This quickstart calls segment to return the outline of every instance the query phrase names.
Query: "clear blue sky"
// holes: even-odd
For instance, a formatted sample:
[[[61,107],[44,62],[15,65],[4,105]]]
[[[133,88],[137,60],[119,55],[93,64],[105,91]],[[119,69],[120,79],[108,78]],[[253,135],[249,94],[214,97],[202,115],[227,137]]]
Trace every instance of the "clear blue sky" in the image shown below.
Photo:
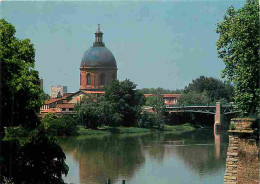
[[[94,33],[97,28],[97,24],[101,23],[101,29],[104,34],[104,40],[106,47],[110,49],[116,58],[118,69],[118,79],[123,80],[127,78],[137,84],[139,88],[152,88],[160,87],[168,89],[182,89],[194,79],[202,75],[220,78],[221,70],[225,68],[223,62],[217,57],[216,48],[216,42],[219,36],[215,33],[216,23],[222,20],[227,8],[232,5],[236,8],[243,6],[245,0],[232,0],[228,1],[214,0],[203,1],[195,0],[175,0],[171,1],[148,1],[144,2],[138,1],[86,1],[70,2],[66,1],[20,2],[1,2],[1,16],[14,25],[17,31],[16,37],[21,39],[30,38],[36,49],[36,68],[44,81],[44,90],[49,94],[51,85],[66,85],[71,93],[79,90],[79,69],[81,60],[84,53],[92,44],[94,40]]]

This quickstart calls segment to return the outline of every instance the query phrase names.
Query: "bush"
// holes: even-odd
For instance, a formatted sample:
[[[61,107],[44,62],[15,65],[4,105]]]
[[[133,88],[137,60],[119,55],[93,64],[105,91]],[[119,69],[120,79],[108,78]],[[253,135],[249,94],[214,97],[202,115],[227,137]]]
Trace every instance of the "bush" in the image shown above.
[[[49,114],[51,115],[47,115],[42,121],[44,128],[49,135],[60,136],[66,136],[77,135],[77,129],[76,118],[71,115],[64,115],[60,117],[56,116],[57,115]]]
[[[162,129],[164,124],[164,123],[163,119],[162,119],[155,114],[149,112],[145,112],[141,114],[139,115],[141,116],[139,116],[137,124],[138,124],[138,127],[145,128],[151,128]]]
[[[21,125],[20,125],[16,127],[6,127],[5,130],[5,138],[9,138],[22,137],[27,137],[31,135],[31,133],[32,135],[34,131],[30,131],[30,130],[26,128]]]
[[[231,130],[235,130],[235,124],[231,122],[229,128]]]

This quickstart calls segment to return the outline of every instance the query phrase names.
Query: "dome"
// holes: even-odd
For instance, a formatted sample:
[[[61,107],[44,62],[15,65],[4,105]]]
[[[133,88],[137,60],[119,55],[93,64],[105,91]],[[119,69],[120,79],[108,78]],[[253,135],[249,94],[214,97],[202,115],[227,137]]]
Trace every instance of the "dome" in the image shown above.
[[[103,46],[94,46],[90,48],[84,53],[81,63],[81,67],[117,67],[115,58],[110,50]]]

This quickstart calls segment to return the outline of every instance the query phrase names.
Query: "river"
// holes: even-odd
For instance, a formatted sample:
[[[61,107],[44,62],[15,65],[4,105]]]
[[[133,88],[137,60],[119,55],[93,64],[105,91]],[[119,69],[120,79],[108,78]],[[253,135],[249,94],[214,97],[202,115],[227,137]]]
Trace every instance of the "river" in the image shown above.
[[[224,183],[223,180],[225,172],[225,163],[228,144],[228,133],[214,134],[213,130],[205,130],[201,129],[194,131],[177,135],[168,133],[159,134],[157,133],[142,135],[114,135],[98,137],[72,137],[60,140],[59,143],[67,157],[66,162],[70,169],[68,175],[63,177],[66,183],[85,184],[104,184],[108,177],[112,183],[122,184],[122,180],[126,180],[126,184],[205,184],[219,184]]]

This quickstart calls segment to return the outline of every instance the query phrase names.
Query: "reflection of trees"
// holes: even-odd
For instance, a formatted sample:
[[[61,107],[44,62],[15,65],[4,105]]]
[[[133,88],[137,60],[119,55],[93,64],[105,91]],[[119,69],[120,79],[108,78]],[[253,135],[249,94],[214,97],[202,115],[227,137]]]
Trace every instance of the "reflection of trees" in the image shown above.
[[[110,136],[106,136],[101,138],[95,138],[82,140],[70,139],[61,141],[61,144],[65,151],[68,150],[73,150],[72,145],[76,151],[75,159],[79,162],[79,172],[80,182],[84,183],[88,181],[99,183],[104,183],[106,178],[110,178],[113,183],[118,177],[125,176],[133,176],[134,172],[144,163],[144,157],[141,144],[141,139],[137,137],[130,137]]]
[[[162,143],[164,138],[164,135],[162,134],[150,134],[142,137],[142,142],[144,147],[145,153],[146,153],[152,158],[158,162],[160,163],[161,162],[164,160],[165,150]]]
[[[76,159],[79,164],[79,176],[82,183],[104,183],[106,178],[110,178],[113,183],[118,178],[124,177],[124,179],[129,180],[135,174],[133,173],[144,164],[145,157],[148,156],[155,161],[159,163],[172,157],[175,157],[179,159],[189,168],[195,172],[200,173],[209,173],[214,172],[224,165],[227,147],[221,147],[219,158],[216,157],[216,152],[214,135],[213,131],[207,131],[201,130],[177,135],[171,134],[151,134],[140,136],[110,136],[80,140],[70,138],[66,140],[61,140],[61,146],[65,152],[70,152],[74,159]],[[179,141],[184,140],[180,144],[185,144],[181,146],[174,146],[166,141]],[[222,143],[225,136],[219,137]],[[213,144],[211,145],[195,145],[197,144]]]

